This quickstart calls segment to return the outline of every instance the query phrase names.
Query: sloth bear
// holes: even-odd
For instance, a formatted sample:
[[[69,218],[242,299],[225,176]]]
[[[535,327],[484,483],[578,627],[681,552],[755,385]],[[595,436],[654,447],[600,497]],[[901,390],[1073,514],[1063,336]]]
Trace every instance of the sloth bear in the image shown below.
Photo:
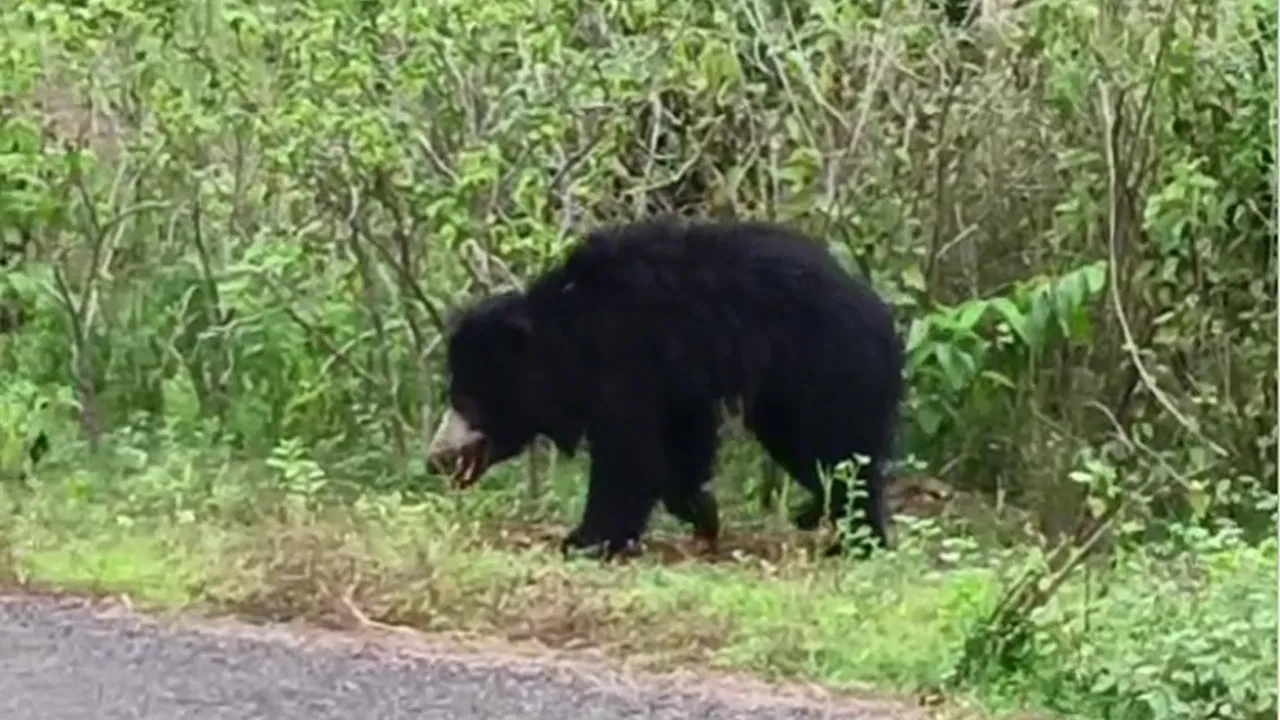
[[[820,243],[779,225],[762,222],[718,223],[652,219],[590,232],[559,265],[537,278],[526,290],[490,296],[454,318],[448,336],[449,406],[428,451],[430,465],[464,487],[476,482],[488,468],[517,454],[540,434],[571,455],[585,436],[590,454],[589,482],[582,523],[565,537],[561,550],[602,549],[608,558],[638,542],[657,501],[693,528],[696,536],[713,545],[720,530],[716,500],[705,488],[712,475],[722,408],[727,401],[742,408],[744,424],[766,450],[813,497],[794,522],[806,531],[820,525],[826,499],[820,473],[858,455],[870,461],[859,470],[866,491],[852,503],[876,544],[887,545],[883,465],[890,457],[902,395],[904,352],[889,306],[868,286],[845,272]],[[849,504],[849,485],[832,478],[828,517],[839,520]]]

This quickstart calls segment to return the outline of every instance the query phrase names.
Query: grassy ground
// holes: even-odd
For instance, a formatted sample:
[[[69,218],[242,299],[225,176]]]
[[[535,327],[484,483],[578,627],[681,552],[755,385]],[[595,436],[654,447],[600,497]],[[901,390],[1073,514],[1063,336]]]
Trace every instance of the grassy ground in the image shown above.
[[[1031,637],[1022,656],[954,683],[951,674],[1012,580],[1043,557],[1017,523],[959,503],[898,526],[898,552],[863,563],[814,563],[805,550],[814,543],[738,500],[724,558],[685,558],[682,529],[661,517],[648,556],[619,568],[564,562],[549,550],[577,514],[582,481],[573,469],[548,472],[538,493],[498,472],[474,493],[394,493],[384,475],[411,456],[420,410],[441,402],[436,311],[497,282],[488,257],[528,273],[556,255],[566,226],[618,219],[655,200],[801,222],[860,263],[917,324],[908,429],[933,470],[975,487],[1016,485],[1041,519],[1071,518],[1083,474],[1094,490],[1149,483],[1202,504],[1255,502],[1274,533],[1275,419],[1274,293],[1249,248],[1275,236],[1252,199],[1262,191],[1275,93],[1257,79],[1270,75],[1274,3],[1134,5],[1104,22],[1090,3],[1041,2],[961,73],[952,71],[967,49],[914,9],[871,18],[855,3],[817,3],[800,30],[762,19],[762,3],[624,3],[587,22],[576,3],[214,3],[176,5],[18,2],[0,23],[6,65],[0,80],[0,229],[16,228],[30,262],[0,277],[26,321],[0,338],[0,583],[126,595],[136,604],[344,625],[374,622],[606,654],[643,666],[702,665],[979,709],[1113,720],[1271,719],[1276,717],[1276,541],[1254,545],[1219,527],[1147,528],[1162,536],[1072,580],[1024,618]],[[59,430],[54,453],[28,483],[8,479],[37,425]],[[264,460],[233,459],[202,444],[210,426]],[[1103,260],[1126,273],[1101,315]],[[90,459],[71,445],[100,429],[108,452]],[[170,439],[124,437],[136,418]],[[1226,112],[1211,118],[1186,98],[1215,98]]]
[[[639,668],[701,667],[748,672],[768,679],[813,681],[833,689],[937,702],[968,635],[985,620],[1008,574],[1030,551],[977,550],[977,543],[945,537],[938,521],[899,519],[899,552],[862,563],[818,563],[809,558],[818,539],[783,530],[780,522],[748,531],[735,522],[719,557],[693,557],[677,525],[661,517],[646,557],[616,567],[560,560],[553,550],[564,525],[510,520],[521,499],[502,489],[410,499],[398,494],[366,491],[352,503],[320,503],[314,494],[272,489],[257,476],[270,474],[260,465],[207,464],[191,454],[119,468],[49,470],[25,485],[7,484],[0,498],[0,576],[10,585],[127,596],[136,606],[186,608],[264,620],[300,619],[341,629],[383,623],[536,647],[595,651]],[[1153,566],[1136,562],[1072,585],[1048,610],[1059,651],[1072,647],[1075,659],[1028,665],[982,685],[947,691],[940,713],[974,712],[999,716],[1016,711],[1091,716],[1078,684],[1083,669],[1138,661],[1139,644],[1119,631],[1141,627],[1152,638],[1171,622],[1192,629],[1204,621],[1177,598],[1152,605]],[[1234,546],[1170,579],[1211,603],[1249,588],[1275,588],[1274,549],[1253,556]],[[1257,605],[1257,596],[1238,596],[1231,611],[1275,615],[1273,589],[1270,608]],[[1088,614],[1101,631],[1077,625]],[[1272,577],[1257,581],[1257,571],[1268,569]],[[1106,717],[1146,717],[1118,712]]]

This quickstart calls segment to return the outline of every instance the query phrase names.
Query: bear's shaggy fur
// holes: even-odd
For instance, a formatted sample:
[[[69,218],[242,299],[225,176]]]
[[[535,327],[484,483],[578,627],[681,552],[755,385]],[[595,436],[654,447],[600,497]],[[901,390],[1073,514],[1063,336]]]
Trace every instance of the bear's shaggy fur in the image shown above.
[[[489,466],[512,457],[541,433],[571,454],[585,436],[590,450],[589,484],[583,521],[564,540],[565,549],[603,546],[609,556],[638,541],[658,500],[713,544],[719,529],[715,499],[705,488],[713,471],[720,409],[725,401],[742,406],[744,423],[772,457],[814,498],[795,521],[804,530],[818,526],[823,515],[824,493],[819,472],[858,454],[871,459],[861,470],[867,493],[853,504],[879,544],[886,542],[883,465],[890,455],[903,387],[903,349],[888,306],[865,284],[848,275],[819,243],[779,226],[761,222],[695,223],[660,218],[594,232],[523,292],[510,292],[486,299],[460,315],[448,337],[450,410],[437,432],[430,459],[437,468],[449,463],[462,484],[476,481]],[[848,485],[832,480],[829,515],[834,521],[844,514],[849,497]]]

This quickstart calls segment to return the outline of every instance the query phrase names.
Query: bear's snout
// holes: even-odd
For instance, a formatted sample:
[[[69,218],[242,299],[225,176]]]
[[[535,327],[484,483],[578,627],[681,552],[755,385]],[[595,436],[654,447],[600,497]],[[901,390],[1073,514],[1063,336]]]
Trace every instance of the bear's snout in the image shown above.
[[[427,465],[437,473],[449,475],[454,484],[462,488],[470,487],[482,476],[488,465],[488,442],[484,434],[472,427],[461,414],[450,408],[446,413],[434,435],[428,449]]]

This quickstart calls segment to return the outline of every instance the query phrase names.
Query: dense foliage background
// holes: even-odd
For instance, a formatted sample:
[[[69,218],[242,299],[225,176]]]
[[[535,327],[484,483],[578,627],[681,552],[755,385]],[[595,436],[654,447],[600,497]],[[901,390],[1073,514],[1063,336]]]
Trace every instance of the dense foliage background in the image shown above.
[[[785,219],[817,235],[896,303],[910,351],[911,400],[903,430],[904,478],[946,496],[944,535],[1049,550],[1062,540],[1143,567],[1144,582],[1090,603],[1093,624],[1076,628],[1077,613],[1013,584],[988,625],[1004,627],[1002,607],[1054,631],[1035,643],[1037,658],[1003,659],[996,684],[1038,674],[1046,704],[1111,718],[1275,717],[1277,413],[1275,4],[1265,0],[1114,2],[1047,0],[994,9],[962,31],[917,4],[816,0],[803,3],[522,0],[403,2],[203,0],[192,5],[122,0],[14,2],[0,21],[0,228],[4,263],[0,355],[0,469],[10,479],[29,469],[32,444],[53,448],[29,482],[88,482],[79,468],[102,468],[138,515],[190,510],[228,493],[274,492],[321,504],[366,493],[436,493],[444,486],[422,468],[423,439],[442,401],[440,330],[445,314],[474,295],[518,283],[551,262],[581,228],[655,212]],[[545,449],[491,477],[484,492],[519,489],[509,513],[529,521],[573,517],[581,468]],[[749,442],[728,445],[717,487],[742,524],[764,516],[752,495],[775,474]],[[181,454],[190,475],[129,485],[141,468]],[[1062,555],[1038,572],[1047,577],[1076,565]]]

